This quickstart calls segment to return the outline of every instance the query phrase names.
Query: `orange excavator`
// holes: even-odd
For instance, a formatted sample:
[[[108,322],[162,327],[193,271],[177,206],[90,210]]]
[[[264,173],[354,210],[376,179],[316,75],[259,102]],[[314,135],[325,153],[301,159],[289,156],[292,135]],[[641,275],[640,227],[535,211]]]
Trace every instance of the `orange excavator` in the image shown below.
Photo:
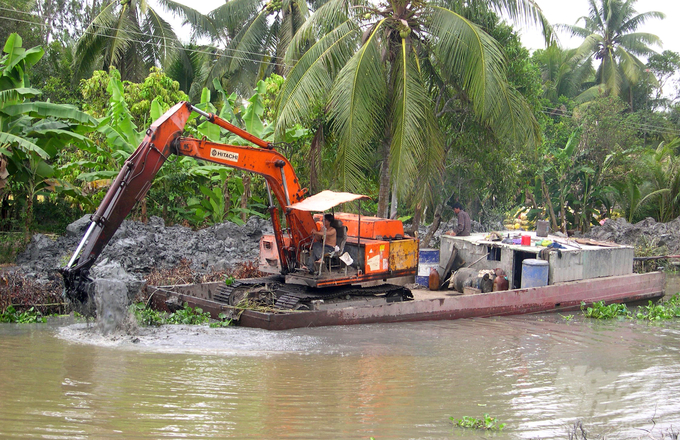
[[[185,101],[174,106],[152,124],[141,144],[125,163],[91,220],[88,229],[67,265],[61,269],[67,299],[83,304],[91,300],[94,293],[89,271],[104,248],[136,203],[144,198],[160,168],[171,154],[187,156],[258,174],[265,178],[269,195],[269,208],[274,234],[263,236],[260,243],[260,271],[279,274],[262,281],[252,280],[234,283],[222,297],[226,302],[233,303],[251,291],[266,284],[273,302],[287,308],[304,308],[305,299],[323,298],[326,293],[335,297],[344,296],[343,286],[353,286],[352,292],[358,291],[356,287],[370,287],[367,291],[409,299],[408,289],[394,288],[414,280],[418,262],[418,239],[405,235],[401,221],[336,212],[334,228],[338,231],[338,246],[323,256],[321,261],[312,268],[306,266],[314,239],[313,231],[320,231],[320,213],[341,204],[367,197],[359,195],[326,191],[307,198],[289,161],[275,149],[275,144],[260,139],[213,114],[204,112]],[[256,146],[229,145],[183,136],[184,127],[194,111],[211,122],[241,137]],[[285,218],[286,229],[282,227],[278,207],[273,204],[275,198]]]

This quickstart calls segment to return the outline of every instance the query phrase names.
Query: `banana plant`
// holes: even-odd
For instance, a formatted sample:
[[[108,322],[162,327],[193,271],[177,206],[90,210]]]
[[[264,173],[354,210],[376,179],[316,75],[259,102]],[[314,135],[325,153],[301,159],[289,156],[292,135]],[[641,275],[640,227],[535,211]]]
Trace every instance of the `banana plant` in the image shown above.
[[[75,187],[66,183],[60,179],[60,175],[52,164],[66,146],[74,144],[86,149],[93,147],[85,134],[93,130],[97,122],[90,116],[73,106],[32,100],[42,92],[31,87],[26,74],[44,55],[43,48],[35,47],[27,50],[22,47],[22,38],[17,34],[11,34],[4,46],[4,54],[0,62],[0,153],[6,166],[5,173],[7,181],[11,181],[16,191],[15,200],[25,200],[26,205],[25,218],[25,234],[30,231],[33,215],[33,201],[39,191],[60,191],[76,197],[80,195]],[[7,186],[2,184],[0,190]]]

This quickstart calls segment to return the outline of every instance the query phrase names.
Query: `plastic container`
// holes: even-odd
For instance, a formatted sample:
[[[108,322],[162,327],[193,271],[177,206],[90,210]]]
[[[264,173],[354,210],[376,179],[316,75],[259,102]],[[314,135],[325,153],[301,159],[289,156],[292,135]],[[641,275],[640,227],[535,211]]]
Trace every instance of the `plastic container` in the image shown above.
[[[437,269],[439,265],[439,249],[421,249],[419,252],[419,261],[418,270],[416,278],[416,283],[425,286],[429,286],[429,278],[432,267],[433,268]]]
[[[438,272],[437,268],[433,267],[430,270],[429,278],[428,283],[429,281],[429,290],[433,291],[437,291],[439,290],[440,280],[439,272]]]
[[[531,259],[524,259],[522,263],[521,288],[542,287],[548,285],[549,269],[549,262],[545,260]]]
[[[524,246],[530,246],[531,244],[531,237],[528,235],[522,235],[521,238],[521,245]]]
[[[549,225],[548,221],[542,220],[538,220],[536,223],[536,236],[539,237],[547,237],[548,235],[549,229]]]

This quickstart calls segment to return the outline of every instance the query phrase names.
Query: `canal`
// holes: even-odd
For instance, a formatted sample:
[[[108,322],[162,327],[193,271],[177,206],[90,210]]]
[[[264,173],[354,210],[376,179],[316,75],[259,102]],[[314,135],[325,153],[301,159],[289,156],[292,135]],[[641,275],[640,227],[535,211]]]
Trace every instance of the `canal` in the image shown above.
[[[656,435],[673,426],[676,432],[680,426],[680,403],[675,400],[680,393],[680,321],[653,324],[635,321],[596,322],[575,313],[573,317],[550,314],[450,321],[319,328],[272,332],[251,329],[168,326],[157,329],[141,329],[133,335],[103,336],[83,323],[61,322],[39,325],[0,325],[0,438],[115,438],[138,439],[183,438],[282,439],[430,439],[461,438],[528,439],[568,439],[567,429],[580,419],[589,432],[588,438],[638,438],[651,428]],[[449,418],[482,417],[486,412],[508,426],[497,434],[454,428]]]

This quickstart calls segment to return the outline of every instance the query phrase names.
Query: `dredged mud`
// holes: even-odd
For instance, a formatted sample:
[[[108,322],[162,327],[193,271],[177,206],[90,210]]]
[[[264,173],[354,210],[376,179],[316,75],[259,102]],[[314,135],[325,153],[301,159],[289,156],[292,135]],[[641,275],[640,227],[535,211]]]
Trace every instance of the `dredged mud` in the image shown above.
[[[152,270],[169,269],[179,266],[182,261],[188,261],[192,271],[198,274],[229,270],[241,263],[254,261],[258,257],[259,241],[263,234],[273,233],[271,222],[252,216],[245,225],[240,226],[231,222],[227,222],[196,231],[179,225],[167,227],[160,217],[151,217],[150,222],[124,221],[105,248],[92,268],[90,274],[93,279],[115,279],[125,283],[131,297],[137,292],[144,279]],[[54,240],[42,234],[35,234],[25,250],[17,258],[18,270],[30,278],[46,281],[62,278],[55,271],[66,265],[88,228],[90,215],[86,215],[67,227],[66,234]]]
[[[603,225],[594,227],[591,230],[586,236],[597,240],[606,241],[635,246],[665,248],[669,253],[674,254],[680,253],[680,216],[673,221],[666,223],[657,222],[652,218],[647,218],[634,224],[628,223],[625,219],[621,218],[614,220],[606,220]]]

